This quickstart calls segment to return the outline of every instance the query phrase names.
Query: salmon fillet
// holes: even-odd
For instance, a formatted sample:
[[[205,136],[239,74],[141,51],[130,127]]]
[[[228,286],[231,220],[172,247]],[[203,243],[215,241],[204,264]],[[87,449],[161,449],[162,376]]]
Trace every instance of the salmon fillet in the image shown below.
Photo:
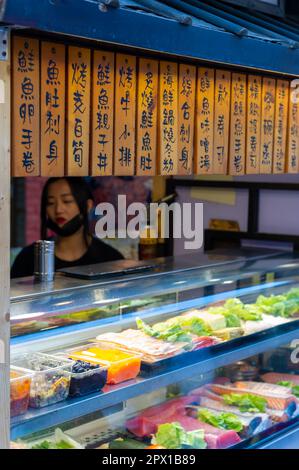
[[[261,397],[265,399],[269,408],[280,410],[285,410],[292,402],[297,403],[296,397],[291,394],[288,388],[285,387],[275,386],[272,385],[269,387],[281,387],[280,393],[277,388],[262,387],[262,385],[270,385],[269,384],[254,382],[237,382],[230,385],[211,384],[209,388],[215,393],[221,395],[233,393],[237,393],[246,394],[250,393]]]
[[[261,375],[261,377],[263,381],[271,384],[275,384],[282,381],[287,381],[291,382],[296,385],[299,385],[299,375],[290,374],[284,373],[279,373],[272,372]]]

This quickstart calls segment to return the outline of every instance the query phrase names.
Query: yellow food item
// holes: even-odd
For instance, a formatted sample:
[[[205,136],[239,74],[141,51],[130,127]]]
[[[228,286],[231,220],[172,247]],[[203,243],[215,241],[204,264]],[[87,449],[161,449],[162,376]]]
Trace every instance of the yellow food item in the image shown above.
[[[90,347],[90,348],[69,354],[70,359],[80,360],[94,364],[99,364],[108,366],[108,373],[107,384],[114,384],[128,380],[136,377],[140,371],[141,361],[140,357],[136,357],[129,353],[116,349],[103,349],[99,347]]]

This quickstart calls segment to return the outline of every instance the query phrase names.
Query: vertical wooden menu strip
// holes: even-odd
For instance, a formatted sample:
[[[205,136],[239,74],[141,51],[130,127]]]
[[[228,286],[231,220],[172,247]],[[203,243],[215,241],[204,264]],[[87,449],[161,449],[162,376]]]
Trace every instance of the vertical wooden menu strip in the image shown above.
[[[197,88],[196,109],[196,129],[195,146],[194,169],[195,174],[213,174],[214,150],[214,84],[214,69],[204,68],[198,68]]]
[[[92,132],[91,143],[92,147],[91,156],[91,176],[105,176],[113,174],[113,142],[114,120],[114,60],[115,58],[114,53],[103,51],[94,51],[93,61],[92,84]]]
[[[229,175],[245,175],[246,155],[246,113],[247,91],[247,76],[244,74],[233,73],[232,76],[231,99],[231,119],[229,151]]]
[[[248,79],[247,98],[248,96],[247,107],[247,126],[246,143],[246,174],[258,174],[259,172],[260,153],[261,145],[261,109],[262,87],[262,78],[258,76],[250,75],[249,74]]]
[[[65,150],[65,45],[43,42],[41,45],[41,176],[63,176],[65,160],[64,156]]]
[[[298,103],[294,92],[290,89],[289,98],[289,113],[287,142],[286,169],[287,173],[297,173],[299,170],[299,101]]]
[[[159,66],[158,61],[143,59],[139,59],[138,84],[137,117],[137,142],[136,165],[136,175],[143,176],[155,175],[156,171],[157,132],[157,119],[158,97],[158,86]]]
[[[137,80],[136,65],[136,57],[130,55],[116,54],[115,89],[115,117],[114,152],[114,174],[119,176],[134,175],[135,171],[135,127],[136,105],[136,84]]]
[[[178,94],[178,66],[176,63],[160,61],[160,75],[159,79],[160,83],[159,92],[159,171],[160,175],[176,175],[178,170],[178,137],[177,133],[178,127],[178,102],[177,98]]]
[[[276,84],[275,79],[264,77],[262,87],[262,111],[261,130],[260,173],[263,174],[267,174],[272,173],[273,154],[274,132],[275,104],[275,94]]]
[[[68,47],[68,74],[67,119],[67,154],[66,171],[68,176],[87,176],[89,173],[89,145],[90,117],[90,98],[91,76],[91,52],[89,49],[77,47]]]
[[[274,172],[276,174],[285,172],[286,160],[287,129],[288,121],[289,88],[289,80],[277,80],[276,94],[275,115],[274,138],[273,174]]]
[[[228,166],[229,133],[230,123],[230,104],[231,82],[231,73],[224,70],[216,70],[215,85],[215,103],[214,126],[214,155],[213,174],[227,174]]]
[[[39,40],[28,38],[14,37],[12,41],[12,51],[13,55],[12,62],[12,150],[12,176],[38,176],[40,173],[40,114],[39,107],[40,99],[39,76]]]
[[[196,67],[188,65],[182,64],[179,67],[179,75],[178,94],[179,98],[178,107],[178,175],[191,175],[193,171],[193,160],[194,138],[195,106],[196,78]]]

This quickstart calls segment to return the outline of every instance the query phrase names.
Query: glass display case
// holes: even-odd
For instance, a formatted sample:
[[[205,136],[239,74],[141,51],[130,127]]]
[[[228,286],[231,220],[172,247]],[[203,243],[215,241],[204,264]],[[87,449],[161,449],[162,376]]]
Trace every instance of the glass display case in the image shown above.
[[[12,338],[11,343],[11,369],[22,381],[11,399],[15,412],[11,420],[11,439],[16,446],[51,448],[212,448],[262,448],[299,447],[299,256],[278,253],[237,255],[202,255],[202,259],[180,258],[167,260],[159,259],[155,268],[140,274],[90,281],[68,278],[58,274],[53,285],[38,285],[28,278],[13,281],[11,307]],[[26,406],[15,406],[15,396],[26,399]]]

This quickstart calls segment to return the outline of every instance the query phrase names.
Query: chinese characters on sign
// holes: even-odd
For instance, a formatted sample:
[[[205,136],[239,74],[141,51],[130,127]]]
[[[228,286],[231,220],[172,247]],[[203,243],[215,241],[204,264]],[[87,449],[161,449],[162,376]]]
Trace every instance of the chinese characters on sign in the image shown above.
[[[92,98],[93,102],[92,109],[92,149],[91,176],[109,175],[113,175],[113,141],[114,119],[114,53],[99,51],[94,51],[93,70],[93,79]]]
[[[176,63],[166,62],[160,62],[160,87],[159,108],[160,112],[159,121],[159,169],[161,175],[173,175],[177,174],[178,166],[178,149],[177,140],[178,118],[178,66]]]
[[[289,121],[288,126],[287,149],[287,154],[286,171],[289,173],[297,173],[299,170],[299,103],[295,103],[292,99],[292,93],[290,90],[289,97]]]
[[[214,126],[214,161],[213,168],[214,166],[213,174],[227,174],[228,166],[229,129],[230,119],[230,100],[231,78],[231,73],[223,70],[216,70],[215,89],[215,103]]]
[[[245,74],[237,74],[233,73],[232,76],[231,105],[231,118],[230,141],[230,167],[229,175],[241,175],[245,174],[245,165],[246,125],[246,111],[247,91],[246,87],[247,83],[246,80],[247,78]]]
[[[274,143],[273,173],[285,173],[286,155],[287,133],[288,106],[289,98],[289,81],[285,80],[277,80],[276,94],[275,111],[275,120]]]
[[[139,65],[138,88],[138,94],[137,111],[138,115],[137,124],[137,147],[136,174],[145,176],[156,174],[156,160],[157,138],[157,118],[158,96],[158,62],[153,60],[139,59]]]
[[[12,107],[13,111],[12,122],[12,176],[39,176],[40,172],[40,150],[39,143],[40,135],[39,108],[40,104],[39,63],[39,41],[34,39],[14,37],[12,42],[13,52],[13,75],[12,92],[13,102]]]
[[[198,68],[197,89],[197,96],[196,131],[194,169],[195,174],[206,174],[213,173],[214,158],[214,77],[214,70],[212,69]]]
[[[135,128],[136,106],[136,57],[128,55],[116,54],[116,61],[115,96],[115,130],[114,153],[114,175],[134,175],[135,171]]]
[[[272,173],[274,132],[275,101],[275,90],[276,86],[275,79],[267,78],[263,77],[262,94],[262,109],[261,132],[261,147],[260,172],[261,174],[266,173]]]
[[[247,141],[246,174],[259,174],[260,153],[261,121],[261,109],[262,79],[258,76],[249,75],[248,79],[247,98],[248,96],[247,115],[247,134],[246,139]]]
[[[193,172],[193,159],[194,137],[195,102],[196,80],[196,67],[182,64],[179,67],[179,80],[178,91],[179,95],[178,124],[178,175],[191,175]]]
[[[290,80],[239,73],[178,63],[140,58],[138,64],[136,56],[69,46],[66,61],[66,45],[14,36],[12,40],[12,171],[12,176],[71,176],[138,175],[151,176],[155,175],[228,174],[233,175],[283,173],[297,173],[299,169],[299,104],[291,100]]]
[[[43,42],[41,46],[41,176],[63,176],[64,172],[65,132],[65,46],[63,45]]]
[[[214,69],[198,68],[197,91],[197,104],[196,123],[195,156],[195,161],[194,170],[195,174],[213,174],[214,150]]]
[[[68,145],[67,150],[67,174],[70,176],[85,176],[89,174],[89,159],[90,101],[91,71],[91,51],[85,48],[69,47],[68,62],[68,118],[67,141]]]

